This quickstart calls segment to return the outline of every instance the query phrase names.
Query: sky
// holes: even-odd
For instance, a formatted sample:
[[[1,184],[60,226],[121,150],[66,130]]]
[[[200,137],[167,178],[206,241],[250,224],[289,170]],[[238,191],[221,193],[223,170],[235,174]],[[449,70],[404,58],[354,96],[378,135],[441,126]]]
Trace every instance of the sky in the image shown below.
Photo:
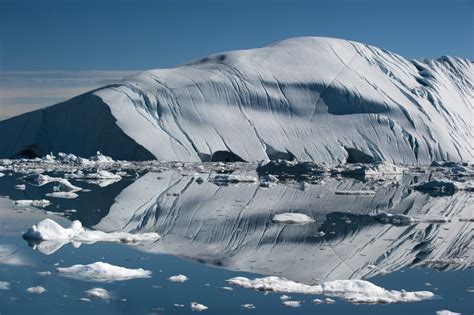
[[[286,38],[298,36],[324,36],[354,40],[384,48],[408,58],[437,57],[448,54],[474,60],[474,1],[466,0],[261,0],[44,0],[0,0],[0,118],[13,115],[5,112],[4,107],[29,109],[65,99],[131,72],[148,69],[172,67],[212,53],[263,46]],[[64,77],[70,77],[69,86],[64,86]],[[44,95],[34,96],[38,89],[42,89]],[[45,81],[40,80],[43,73],[46,77]]]

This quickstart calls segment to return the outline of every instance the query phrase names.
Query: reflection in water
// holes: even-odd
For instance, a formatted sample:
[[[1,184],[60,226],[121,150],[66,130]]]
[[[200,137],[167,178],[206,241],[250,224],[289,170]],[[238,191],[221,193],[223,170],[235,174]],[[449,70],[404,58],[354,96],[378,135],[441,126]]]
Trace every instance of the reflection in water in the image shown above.
[[[407,176],[397,181],[380,184],[363,182],[353,179],[326,178],[321,184],[302,187],[287,185],[280,185],[270,188],[263,188],[256,184],[221,186],[205,181],[196,181],[194,177],[184,176],[174,170],[161,173],[148,173],[127,187],[118,195],[109,211],[93,228],[105,231],[124,231],[134,233],[157,232],[163,237],[159,242],[139,247],[147,252],[177,255],[234,270],[250,271],[268,275],[276,275],[297,281],[308,283],[338,279],[367,278],[383,273],[389,273],[407,266],[420,265],[442,269],[460,269],[472,266],[473,256],[472,240],[473,234],[472,223],[458,219],[471,217],[474,209],[472,197],[469,193],[457,193],[451,196],[435,197],[408,189],[411,178]],[[425,219],[444,217],[451,221],[441,224],[428,222],[402,226],[382,224],[372,216],[380,211],[410,215]],[[271,223],[272,215],[285,212],[303,213],[315,219],[316,223],[305,225],[288,225]],[[360,190],[375,189],[375,195],[338,195],[336,191]]]

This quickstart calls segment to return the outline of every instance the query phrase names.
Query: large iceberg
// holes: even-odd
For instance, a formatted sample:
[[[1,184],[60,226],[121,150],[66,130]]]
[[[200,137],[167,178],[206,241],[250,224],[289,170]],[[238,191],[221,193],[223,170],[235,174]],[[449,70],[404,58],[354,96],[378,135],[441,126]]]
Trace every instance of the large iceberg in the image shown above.
[[[301,37],[286,40],[261,48],[215,54],[174,68],[145,71],[128,77],[121,83],[104,87],[47,108],[31,112],[0,122],[0,157],[42,156],[50,152],[69,152],[82,156],[92,155],[98,150],[116,159],[141,160],[152,159],[190,161],[253,161],[280,158],[332,163],[385,161],[397,164],[404,163],[428,164],[437,160],[473,161],[474,110],[472,64],[469,60],[445,56],[438,59],[409,60],[388,51],[360,43],[338,39],[314,37]]]

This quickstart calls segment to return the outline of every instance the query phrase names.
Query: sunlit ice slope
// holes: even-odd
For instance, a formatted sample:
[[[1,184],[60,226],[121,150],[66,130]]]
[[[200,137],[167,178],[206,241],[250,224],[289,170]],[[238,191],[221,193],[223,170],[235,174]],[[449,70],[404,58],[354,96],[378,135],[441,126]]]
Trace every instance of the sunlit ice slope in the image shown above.
[[[43,155],[50,152],[65,151],[87,157],[99,150],[115,158],[141,160],[155,158],[161,160],[196,161],[222,160],[235,161],[254,161],[281,158],[333,163],[367,161],[385,161],[394,163],[427,164],[435,160],[474,161],[474,115],[472,63],[468,60],[445,56],[438,59],[409,60],[382,49],[346,40],[314,37],[291,38],[262,48],[216,54],[175,68],[144,71],[127,78],[120,84],[102,88],[57,105],[0,122],[0,157]]]

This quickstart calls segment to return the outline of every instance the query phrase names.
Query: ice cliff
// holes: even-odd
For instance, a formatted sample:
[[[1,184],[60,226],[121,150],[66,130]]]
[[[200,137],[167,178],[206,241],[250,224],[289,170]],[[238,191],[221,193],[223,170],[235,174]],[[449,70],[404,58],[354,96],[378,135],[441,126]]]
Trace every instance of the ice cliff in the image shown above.
[[[472,63],[468,60],[445,56],[438,59],[409,60],[382,49],[347,40],[313,37],[290,38],[263,48],[220,53],[173,68],[144,71],[127,78],[122,83],[101,88],[48,108],[28,113],[0,122],[0,157],[41,156],[50,152],[69,152],[84,156],[92,155],[98,150],[117,159],[141,160],[148,159],[194,161],[206,160],[251,161],[281,158],[335,163],[348,161],[365,162],[384,160],[389,162],[427,164],[435,160],[474,161],[474,115]]]

